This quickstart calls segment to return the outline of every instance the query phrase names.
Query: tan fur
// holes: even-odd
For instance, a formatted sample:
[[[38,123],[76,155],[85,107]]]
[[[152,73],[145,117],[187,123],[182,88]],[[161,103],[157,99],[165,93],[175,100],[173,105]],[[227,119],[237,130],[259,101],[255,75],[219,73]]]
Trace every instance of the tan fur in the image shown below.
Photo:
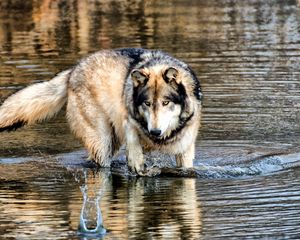
[[[43,83],[38,83],[30,86],[16,93],[8,98],[3,104],[0,109],[0,128],[11,125],[16,122],[21,121],[31,124],[40,121],[53,117],[62,107],[66,102],[67,98],[67,94],[66,90],[67,86],[67,81],[70,71],[70,69],[61,73],[50,81]]]
[[[6,100],[0,109],[0,130],[8,128],[18,122],[25,122],[29,124],[51,117],[60,110],[67,100],[67,118],[71,128],[75,135],[82,140],[89,153],[91,158],[104,167],[110,166],[110,159],[121,146],[126,143],[126,151],[129,166],[138,173],[142,175],[144,161],[143,156],[143,151],[154,150],[175,154],[178,167],[192,167],[193,163],[196,137],[200,123],[201,105],[193,94],[194,84],[189,73],[183,64],[174,63],[178,70],[176,74],[176,82],[184,85],[187,93],[187,103],[182,116],[193,113],[193,117],[186,124],[182,130],[168,142],[160,143],[153,142],[145,132],[133,114],[134,101],[133,96],[133,89],[145,80],[142,75],[130,76],[131,58],[116,51],[106,50],[94,54],[84,59],[72,69],[63,72],[49,82],[35,84],[16,93]],[[175,119],[181,112],[178,105],[163,107],[164,96],[168,93],[170,86],[162,77],[173,61],[170,57],[166,57],[168,61],[163,63],[158,62],[148,67],[139,66],[147,61],[151,63],[154,53],[144,50],[140,62],[136,66],[139,70],[144,72],[149,78],[147,84],[150,98],[157,103],[157,107],[148,114],[151,119],[149,125],[154,128],[158,128],[163,123],[165,111],[166,116],[172,112]],[[173,126],[168,126],[164,133],[166,137],[171,134],[172,130],[175,126],[176,121]],[[161,52],[156,53],[164,56]]]

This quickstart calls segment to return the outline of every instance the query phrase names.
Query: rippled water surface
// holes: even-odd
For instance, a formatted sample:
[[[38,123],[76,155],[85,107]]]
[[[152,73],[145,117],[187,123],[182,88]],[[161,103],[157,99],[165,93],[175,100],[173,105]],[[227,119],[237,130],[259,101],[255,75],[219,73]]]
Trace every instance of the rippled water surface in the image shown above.
[[[148,1],[87,1],[43,0],[39,1],[1,0],[0,5],[0,104],[9,95],[29,84],[51,79],[56,73],[73,65],[82,57],[97,50],[109,48],[132,47],[157,48],[168,52],[190,64],[201,81],[204,97],[202,126],[197,144],[194,178],[155,177],[151,178],[130,178],[117,175],[107,169],[97,171],[86,163],[86,156],[81,144],[70,133],[63,112],[53,120],[13,132],[0,134],[0,239],[211,239],[216,238],[243,239],[248,238],[295,239],[300,237],[300,86],[300,1],[269,0],[240,1],[236,0]],[[94,234],[84,228],[95,229]]]

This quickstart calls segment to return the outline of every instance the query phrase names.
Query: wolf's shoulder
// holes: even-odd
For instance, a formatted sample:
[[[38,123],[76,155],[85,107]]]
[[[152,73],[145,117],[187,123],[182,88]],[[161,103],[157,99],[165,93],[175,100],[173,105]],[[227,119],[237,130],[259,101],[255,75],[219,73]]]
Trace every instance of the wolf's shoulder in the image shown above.
[[[147,63],[167,63],[165,62],[172,63],[180,63],[180,65],[185,65],[185,64],[169,54],[161,50],[157,49],[134,48],[120,48],[116,49],[104,49],[91,54],[83,58],[79,61],[79,64],[85,63],[89,63],[91,61],[96,60],[104,60],[108,58],[115,57],[119,57],[122,59],[128,59],[129,63],[131,67],[133,66],[142,64]]]

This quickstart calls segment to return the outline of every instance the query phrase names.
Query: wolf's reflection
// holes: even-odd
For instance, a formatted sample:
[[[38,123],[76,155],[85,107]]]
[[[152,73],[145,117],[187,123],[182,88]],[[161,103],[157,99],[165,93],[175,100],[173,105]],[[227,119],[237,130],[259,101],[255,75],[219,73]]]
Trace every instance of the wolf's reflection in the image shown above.
[[[140,178],[133,182],[129,188],[128,207],[129,222],[128,223],[129,235],[131,235],[143,237],[176,239],[181,238],[196,239],[199,235],[201,231],[201,213],[199,201],[196,194],[196,179],[185,179],[181,178],[176,179],[158,178]]]
[[[81,183],[81,189],[83,196],[83,204],[81,210],[79,225],[79,232],[83,234],[104,234],[105,232],[103,225],[109,230],[109,234],[124,238],[128,237],[173,238],[182,237],[192,239],[197,238],[201,232],[201,213],[199,201],[196,194],[196,179],[172,178],[140,178],[126,179],[112,175],[107,171],[82,170],[80,178],[77,175],[77,181]]]

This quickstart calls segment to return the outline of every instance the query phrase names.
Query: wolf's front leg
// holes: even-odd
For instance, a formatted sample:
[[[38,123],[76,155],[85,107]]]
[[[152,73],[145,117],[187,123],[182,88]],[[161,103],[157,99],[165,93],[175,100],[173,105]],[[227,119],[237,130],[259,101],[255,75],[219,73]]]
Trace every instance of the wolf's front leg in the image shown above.
[[[129,167],[131,171],[135,171],[138,175],[143,175],[144,165],[144,160],[142,147],[140,144],[139,138],[137,132],[134,127],[127,124],[125,128],[126,132],[125,131],[126,139],[126,153],[128,164]]]
[[[176,157],[177,168],[178,167],[190,168],[193,167],[193,162],[195,155],[195,145],[196,144],[192,143],[185,152],[178,154],[174,157]]]

